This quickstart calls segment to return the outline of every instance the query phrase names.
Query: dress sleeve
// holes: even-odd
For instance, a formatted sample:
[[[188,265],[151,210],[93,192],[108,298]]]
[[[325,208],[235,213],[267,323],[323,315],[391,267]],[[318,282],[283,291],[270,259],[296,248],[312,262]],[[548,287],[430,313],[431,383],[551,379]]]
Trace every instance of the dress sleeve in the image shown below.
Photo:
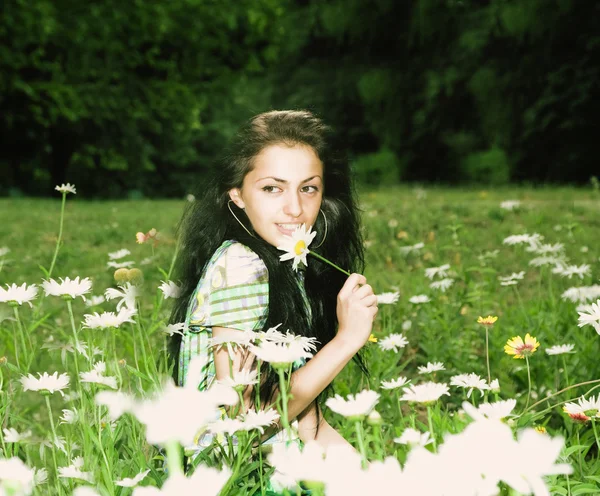
[[[227,247],[208,267],[202,283],[196,294],[190,319],[190,326],[212,327],[213,326],[226,327],[243,331],[261,328],[265,322],[269,297],[268,272],[264,263],[257,254],[243,244],[236,242]]]

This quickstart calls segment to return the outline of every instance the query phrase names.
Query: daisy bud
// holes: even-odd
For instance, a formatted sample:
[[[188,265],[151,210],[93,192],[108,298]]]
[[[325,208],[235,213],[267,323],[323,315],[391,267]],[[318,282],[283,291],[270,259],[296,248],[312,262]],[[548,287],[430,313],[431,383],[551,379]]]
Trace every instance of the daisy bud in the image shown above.
[[[139,269],[135,268],[127,270],[127,275],[128,281],[135,285],[139,285],[143,283],[144,279],[143,272]]]
[[[381,415],[375,410],[374,410],[368,415],[367,419],[367,423],[372,426],[381,425],[383,422]]]
[[[124,283],[128,281],[129,272],[128,269],[124,268],[119,268],[121,269],[117,269],[114,273],[114,278],[117,283],[120,284]]]
[[[0,366],[3,366],[7,364],[7,358],[6,356],[2,356],[1,358],[0,356]]]
[[[117,362],[120,367],[125,368],[127,364],[127,363],[125,359],[121,359]]]

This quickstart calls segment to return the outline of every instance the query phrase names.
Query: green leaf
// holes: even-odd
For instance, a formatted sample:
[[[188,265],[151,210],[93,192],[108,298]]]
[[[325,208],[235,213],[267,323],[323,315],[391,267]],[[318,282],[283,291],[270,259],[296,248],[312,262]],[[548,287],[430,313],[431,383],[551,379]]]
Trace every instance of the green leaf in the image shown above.
[[[572,488],[571,492],[572,496],[575,496],[583,494],[595,494],[597,495],[599,493],[600,489],[597,485],[591,484],[584,484],[586,483],[578,485],[576,488]]]

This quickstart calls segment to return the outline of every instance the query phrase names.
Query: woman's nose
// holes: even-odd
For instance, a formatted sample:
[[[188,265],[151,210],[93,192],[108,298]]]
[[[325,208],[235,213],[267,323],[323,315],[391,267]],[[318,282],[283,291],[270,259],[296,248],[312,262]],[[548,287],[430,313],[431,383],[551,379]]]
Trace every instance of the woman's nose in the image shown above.
[[[286,198],[286,202],[283,209],[285,214],[293,217],[297,217],[301,215],[302,211],[302,206],[301,201],[298,194],[294,193],[290,193]]]

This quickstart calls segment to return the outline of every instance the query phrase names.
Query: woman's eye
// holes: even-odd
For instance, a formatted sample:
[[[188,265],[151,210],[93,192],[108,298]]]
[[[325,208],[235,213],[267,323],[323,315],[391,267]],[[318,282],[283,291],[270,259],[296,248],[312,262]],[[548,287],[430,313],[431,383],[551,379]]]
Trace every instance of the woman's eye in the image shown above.
[[[303,190],[304,190],[309,193],[314,193],[320,190],[317,188],[319,187],[310,185],[303,188]]]
[[[279,189],[277,186],[266,186],[261,189],[264,191],[270,193],[272,193]]]

